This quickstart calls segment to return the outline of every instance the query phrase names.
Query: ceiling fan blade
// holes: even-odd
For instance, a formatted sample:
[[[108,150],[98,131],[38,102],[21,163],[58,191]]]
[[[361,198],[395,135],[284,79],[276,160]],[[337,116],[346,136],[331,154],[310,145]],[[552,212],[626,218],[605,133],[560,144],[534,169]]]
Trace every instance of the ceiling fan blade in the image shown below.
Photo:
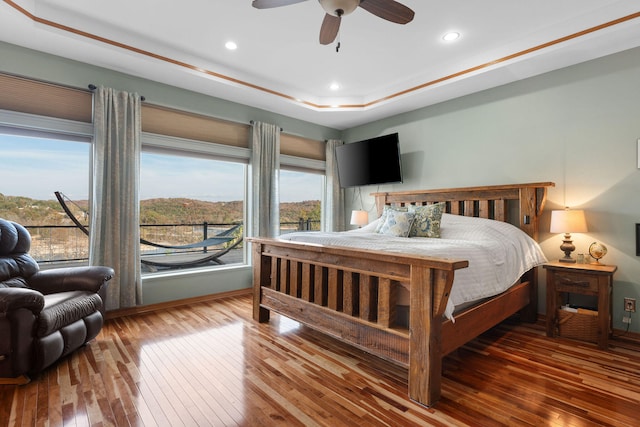
[[[414,16],[414,11],[411,9],[393,0],[361,0],[359,5],[360,7],[377,16],[388,21],[400,24],[405,24],[413,20]]]
[[[319,40],[321,44],[325,45],[329,44],[333,42],[337,36],[340,26],[341,21],[341,17],[335,16],[326,13],[320,31]]]
[[[302,2],[308,0],[253,0],[252,5],[254,8],[261,9],[275,8],[278,7],[290,5]]]

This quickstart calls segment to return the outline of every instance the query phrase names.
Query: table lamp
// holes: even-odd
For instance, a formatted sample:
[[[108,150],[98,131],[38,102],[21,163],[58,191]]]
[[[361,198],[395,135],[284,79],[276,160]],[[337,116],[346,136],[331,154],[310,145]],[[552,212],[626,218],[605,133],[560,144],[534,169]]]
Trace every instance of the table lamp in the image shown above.
[[[359,229],[360,228],[368,223],[368,212],[363,210],[353,210],[351,216],[350,224],[353,225],[357,225]]]
[[[567,208],[564,210],[553,210],[551,214],[550,233],[564,233],[563,244],[559,247],[566,255],[562,258],[558,260],[561,262],[576,263],[576,260],[571,257],[571,252],[575,250],[575,247],[572,242],[570,233],[583,233],[588,231],[583,210],[571,210]]]

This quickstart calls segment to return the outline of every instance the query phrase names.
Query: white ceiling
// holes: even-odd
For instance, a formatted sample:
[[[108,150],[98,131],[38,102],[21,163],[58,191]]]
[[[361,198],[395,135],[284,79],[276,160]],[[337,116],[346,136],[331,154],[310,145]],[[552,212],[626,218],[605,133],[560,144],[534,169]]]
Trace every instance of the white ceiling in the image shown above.
[[[400,0],[415,11],[415,19],[407,25],[389,23],[360,8],[342,19],[340,35],[341,47],[338,53],[334,45],[323,46],[318,43],[319,28],[325,13],[316,0],[309,0],[285,7],[259,10],[251,7],[251,0],[121,0],[99,1],[73,0],[3,0],[0,4],[0,40],[264,109],[338,129],[345,129],[446,100],[638,46],[640,42],[640,2],[627,0],[482,0]],[[457,42],[442,42],[441,35],[454,29],[463,35]],[[224,46],[228,40],[236,41],[238,49],[230,52]],[[341,84],[338,91],[329,89],[332,81]]]

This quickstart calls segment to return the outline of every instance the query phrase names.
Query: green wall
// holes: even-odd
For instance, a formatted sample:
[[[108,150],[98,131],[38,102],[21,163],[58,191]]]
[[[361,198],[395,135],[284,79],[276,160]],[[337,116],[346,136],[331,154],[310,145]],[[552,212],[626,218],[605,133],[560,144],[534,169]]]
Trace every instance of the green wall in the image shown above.
[[[400,190],[550,181],[557,183],[550,191],[541,227],[541,246],[550,260],[560,258],[561,236],[548,234],[550,210],[566,206],[585,209],[589,233],[573,235],[577,253],[587,253],[590,242],[601,241],[608,247],[608,254],[601,262],[618,265],[613,292],[613,328],[623,329],[623,297],[640,298],[640,260],[635,253],[635,223],[640,223],[640,176],[637,147],[640,136],[640,49],[634,49],[407,113],[345,131],[342,138],[348,142],[399,131],[404,179],[402,184],[361,188],[362,202],[357,192],[347,192],[348,212],[353,208],[363,208],[372,212],[374,201],[367,195],[374,191]],[[540,286],[540,311],[545,311],[545,276],[543,271]],[[640,332],[640,312],[632,315],[631,331]]]

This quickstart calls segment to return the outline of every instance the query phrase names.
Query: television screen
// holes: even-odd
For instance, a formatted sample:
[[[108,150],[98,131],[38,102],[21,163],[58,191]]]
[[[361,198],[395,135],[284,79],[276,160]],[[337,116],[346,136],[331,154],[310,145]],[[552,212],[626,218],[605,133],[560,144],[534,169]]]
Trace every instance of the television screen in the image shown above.
[[[340,187],[348,187],[387,183],[402,182],[401,168],[398,133],[369,139],[336,147],[336,158],[338,169]]]

